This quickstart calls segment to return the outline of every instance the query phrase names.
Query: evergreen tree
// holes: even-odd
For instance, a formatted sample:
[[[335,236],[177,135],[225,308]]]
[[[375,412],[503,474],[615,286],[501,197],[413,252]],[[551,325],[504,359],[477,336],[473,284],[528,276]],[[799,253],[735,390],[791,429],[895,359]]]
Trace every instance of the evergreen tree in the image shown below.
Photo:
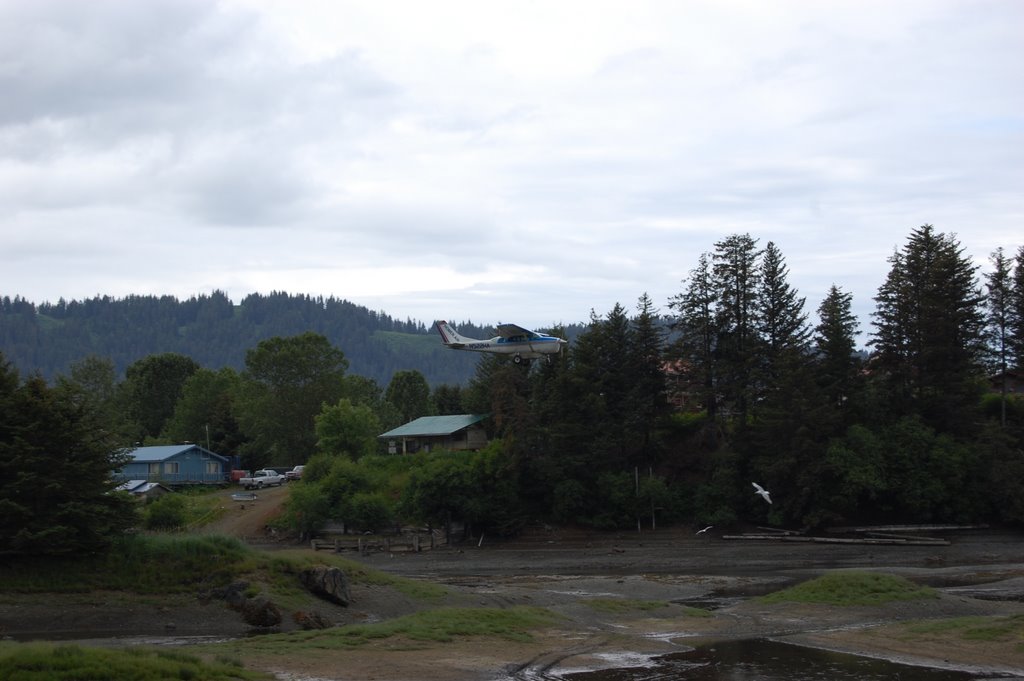
[[[686,281],[686,290],[670,300],[670,307],[678,313],[672,329],[678,334],[678,339],[671,351],[672,356],[678,358],[677,373],[684,377],[683,390],[697,397],[698,405],[704,409],[711,427],[707,430],[714,445],[715,424],[718,416],[718,391],[717,342],[720,335],[717,311],[719,293],[714,284],[709,254],[703,253]]]
[[[716,354],[719,367],[719,391],[735,411],[739,426],[745,424],[749,407],[754,398],[755,382],[754,371],[758,351],[757,316],[761,274],[757,264],[762,252],[757,247],[757,240],[747,234],[731,236],[715,244],[713,256],[713,281],[718,293]]]
[[[815,344],[817,355],[817,374],[829,403],[837,409],[842,409],[853,393],[859,362],[855,352],[855,338],[859,325],[856,317],[852,312],[852,293],[844,292],[833,283],[818,309],[819,323],[815,330]]]
[[[455,415],[465,413],[462,403],[462,391],[461,387],[454,385],[443,384],[434,388],[431,395],[431,401],[434,413],[441,415]]]
[[[988,355],[989,364],[996,374],[1000,376],[1000,423],[1006,427],[1007,375],[1013,351],[1012,329],[1013,297],[1011,260],[1004,254],[1003,248],[1000,247],[989,256],[993,270],[986,274]]]
[[[631,351],[634,341],[633,330],[623,307],[617,302],[603,319],[591,311],[591,321],[586,331],[578,337],[573,349],[573,365],[577,378],[590,394],[590,415],[592,464],[597,470],[623,471],[635,465],[628,418],[631,408],[629,401],[634,377]]]
[[[912,232],[903,250],[890,259],[892,267],[876,298],[875,331],[871,343],[875,349],[874,367],[888,379],[890,413],[895,416],[920,413],[928,424],[941,431],[971,429],[975,422],[972,412],[978,401],[981,375],[984,317],[982,310],[983,297],[976,281],[976,269],[964,255],[958,242],[951,236],[937,233],[931,225],[925,225]]]
[[[637,315],[632,321],[630,349],[633,381],[628,394],[627,427],[635,444],[636,453],[633,458],[639,464],[655,462],[659,457],[661,444],[657,441],[656,432],[669,411],[664,366],[664,334],[658,323],[658,314],[649,296],[645,292],[637,302]]]
[[[773,513],[793,521],[801,521],[813,504],[810,494],[815,476],[819,470],[823,443],[827,435],[825,405],[814,382],[809,353],[810,330],[804,310],[805,301],[788,282],[788,270],[781,252],[773,242],[769,242],[761,256],[757,286],[756,324],[758,333],[755,362],[756,409],[752,409],[748,437],[735,447],[749,458],[751,478],[765,481],[780,492],[780,502],[771,509]]]
[[[126,459],[96,419],[97,413],[70,382],[51,390],[38,375],[20,385],[17,373],[0,354],[0,482],[0,555],[64,554],[79,555],[100,550],[135,521],[135,503],[127,495],[113,494],[112,474]]]
[[[110,359],[91,355],[71,364],[70,376],[58,376],[57,383],[65,392],[81,402],[83,408],[92,413],[99,432],[105,437],[110,437],[121,446],[128,446],[137,440],[136,430],[128,418],[124,392],[118,386],[114,364]]]
[[[1018,371],[1024,371],[1024,246],[1020,246],[1014,259],[1013,276],[1010,303],[1009,325],[1011,330],[1010,337],[1013,358],[1012,363],[1013,368]]]
[[[807,324],[807,316],[804,310],[805,298],[799,297],[788,281],[789,271],[781,252],[773,242],[769,242],[764,250],[761,262],[757,306],[757,325],[760,336],[766,347],[766,360],[769,365],[782,353],[789,350],[805,351],[811,332]]]

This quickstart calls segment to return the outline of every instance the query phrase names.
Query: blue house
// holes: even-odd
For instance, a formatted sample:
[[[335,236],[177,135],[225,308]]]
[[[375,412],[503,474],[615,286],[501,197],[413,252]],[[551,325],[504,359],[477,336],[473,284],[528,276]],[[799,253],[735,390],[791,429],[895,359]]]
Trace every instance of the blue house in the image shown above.
[[[212,452],[200,446],[192,444],[176,445],[139,447],[128,452],[133,459],[121,468],[119,477],[130,480],[142,480],[162,483],[166,485],[199,484],[216,484],[229,482],[231,464],[229,458]]]

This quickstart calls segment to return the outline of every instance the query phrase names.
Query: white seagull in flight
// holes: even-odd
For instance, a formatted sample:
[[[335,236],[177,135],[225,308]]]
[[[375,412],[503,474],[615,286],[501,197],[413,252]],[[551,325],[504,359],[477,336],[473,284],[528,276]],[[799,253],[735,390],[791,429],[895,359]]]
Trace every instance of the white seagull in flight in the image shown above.
[[[705,533],[713,527],[714,526],[710,525],[696,532],[699,535]]]
[[[769,491],[765,489],[755,482],[752,482],[752,484],[755,489],[755,493],[762,496],[767,503],[771,504],[772,502],[769,495]]]

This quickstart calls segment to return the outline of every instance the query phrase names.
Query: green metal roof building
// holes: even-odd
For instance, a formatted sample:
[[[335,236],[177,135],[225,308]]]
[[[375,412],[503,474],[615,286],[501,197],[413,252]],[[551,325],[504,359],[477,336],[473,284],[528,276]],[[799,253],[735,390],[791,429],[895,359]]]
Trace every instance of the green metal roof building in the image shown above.
[[[477,450],[486,446],[488,440],[482,423],[488,416],[467,414],[440,416],[420,417],[404,425],[379,435],[378,439],[387,441],[389,453],[411,454],[421,451],[428,452],[434,449],[457,450]]]

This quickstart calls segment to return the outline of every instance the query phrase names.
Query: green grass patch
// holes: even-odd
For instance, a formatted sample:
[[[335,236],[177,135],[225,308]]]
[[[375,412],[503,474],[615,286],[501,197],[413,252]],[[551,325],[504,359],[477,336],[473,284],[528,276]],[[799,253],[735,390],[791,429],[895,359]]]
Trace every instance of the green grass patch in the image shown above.
[[[333,554],[312,554],[305,550],[285,550],[267,554],[258,554],[259,560],[252,566],[253,570],[265,569],[271,582],[277,584],[283,580],[287,581],[303,569],[317,565],[325,565],[337,567],[344,572],[350,583],[386,587],[391,588],[414,599],[435,603],[449,593],[447,589],[437,584],[395,576],[369,567],[357,561],[346,559]]]
[[[29,593],[38,592],[81,592],[95,590],[121,590],[139,593],[180,593],[192,590],[200,583],[228,583],[253,551],[243,543],[232,538],[214,535],[193,536],[141,534],[120,538],[104,554],[66,559],[27,559],[0,566],[0,591]]]
[[[223,490],[219,488],[199,487],[182,493],[186,500],[186,526],[190,529],[200,528],[218,519],[227,512],[226,503],[222,495]]]
[[[234,641],[215,645],[213,649],[229,649],[242,656],[248,650],[269,654],[291,655],[302,651],[347,649],[384,641],[421,644],[450,642],[458,638],[473,637],[489,637],[517,641],[530,641],[534,630],[550,626],[560,619],[544,607],[517,606],[509,608],[440,608],[427,610],[381,622],[351,625],[321,630],[292,632]]]
[[[233,538],[215,535],[190,535],[156,534],[125,537],[104,555],[67,560],[39,560],[0,565],[0,594],[82,594],[85,598],[92,592],[104,592],[106,599],[131,598],[181,598],[238,581],[249,582],[249,595],[264,593],[284,610],[306,610],[318,600],[301,585],[299,572],[321,564],[340,568],[352,585],[363,584],[392,589],[413,599],[427,603],[439,603],[449,592],[440,585],[395,576],[369,568],[360,563],[329,554],[317,554],[306,550],[258,551]]]
[[[1024,642],[1024,615],[1012,616],[974,616],[916,623],[908,626],[905,630],[912,634],[954,634],[967,641],[991,642],[1006,641]]]
[[[71,645],[29,644],[8,644],[0,644],[0,678],[22,681],[101,681],[109,679],[128,681],[160,681],[174,679],[190,681],[232,681],[273,679],[271,675],[245,670],[237,661],[222,657],[209,661],[171,649],[154,649],[135,647],[124,649],[87,648]]]
[[[786,589],[756,598],[759,602],[766,603],[794,602],[823,604],[841,606],[876,605],[894,601],[938,598],[936,590],[918,585],[902,577],[879,573],[851,571],[840,571],[827,574]]]

